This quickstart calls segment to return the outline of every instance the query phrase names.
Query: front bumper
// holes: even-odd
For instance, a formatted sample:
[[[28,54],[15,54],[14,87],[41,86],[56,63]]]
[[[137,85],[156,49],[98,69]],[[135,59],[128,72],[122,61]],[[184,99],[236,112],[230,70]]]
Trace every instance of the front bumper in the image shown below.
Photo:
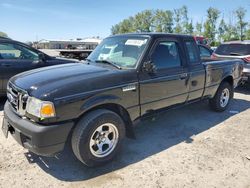
[[[9,128],[9,132],[14,138],[17,142],[25,148],[36,154],[46,156],[50,156],[55,154],[63,150],[69,134],[74,124],[73,122],[69,122],[60,124],[47,125],[45,126],[39,125],[26,119],[23,119],[14,113],[8,101],[4,105],[4,122],[8,124]]]

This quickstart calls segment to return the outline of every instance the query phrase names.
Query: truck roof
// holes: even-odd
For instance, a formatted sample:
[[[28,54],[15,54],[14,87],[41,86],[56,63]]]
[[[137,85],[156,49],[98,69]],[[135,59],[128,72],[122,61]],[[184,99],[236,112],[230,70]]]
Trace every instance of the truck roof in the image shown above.
[[[166,37],[176,37],[187,38],[191,38],[193,39],[194,37],[190,35],[180,34],[165,33],[159,32],[143,32],[139,33],[133,33],[119,34],[111,36],[109,37],[122,36],[142,36],[155,38]]]

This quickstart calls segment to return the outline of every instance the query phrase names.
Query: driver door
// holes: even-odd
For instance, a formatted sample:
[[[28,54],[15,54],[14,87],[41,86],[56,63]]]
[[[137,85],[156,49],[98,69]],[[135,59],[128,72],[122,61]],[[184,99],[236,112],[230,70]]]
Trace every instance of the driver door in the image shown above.
[[[188,95],[188,80],[189,76],[182,51],[178,41],[173,38],[161,39],[154,45],[153,49],[150,53],[150,59],[155,67],[155,71],[150,73],[142,71],[139,75],[140,83],[140,92],[141,114],[143,115],[147,113],[148,111],[152,111],[171,106],[177,104],[186,102]]]
[[[37,68],[39,64],[38,62],[39,58],[38,54],[32,51],[26,47],[18,44],[12,43],[1,43],[0,46],[0,78],[2,81],[2,89],[1,87],[2,93],[6,91],[7,84],[9,79],[13,76],[19,73],[32,69]]]

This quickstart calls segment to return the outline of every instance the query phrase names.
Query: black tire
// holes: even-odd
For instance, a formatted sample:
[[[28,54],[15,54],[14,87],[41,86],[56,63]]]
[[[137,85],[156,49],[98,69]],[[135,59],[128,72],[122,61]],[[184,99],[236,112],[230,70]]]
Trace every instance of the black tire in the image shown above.
[[[119,115],[111,111],[103,109],[98,109],[87,114],[82,118],[80,120],[77,124],[73,132],[71,142],[73,151],[75,155],[81,162],[90,167],[97,166],[104,164],[111,161],[116,155],[120,149],[123,140],[125,136],[125,126],[123,121]],[[118,136],[116,144],[112,150],[109,151],[112,153],[107,153],[108,155],[103,157],[99,157],[95,156],[91,150],[90,145],[91,140],[95,135],[97,131],[96,129],[101,126],[108,123],[114,125],[116,129],[114,130],[118,131]],[[99,135],[97,132],[97,137],[101,137]]]
[[[232,85],[231,85],[227,82],[222,82],[217,91],[214,97],[211,99],[209,101],[210,106],[214,111],[221,112],[226,110],[230,102],[234,95],[234,90]],[[225,106],[221,104],[221,98],[222,94],[225,89],[227,89],[229,92],[229,99],[226,105]]]

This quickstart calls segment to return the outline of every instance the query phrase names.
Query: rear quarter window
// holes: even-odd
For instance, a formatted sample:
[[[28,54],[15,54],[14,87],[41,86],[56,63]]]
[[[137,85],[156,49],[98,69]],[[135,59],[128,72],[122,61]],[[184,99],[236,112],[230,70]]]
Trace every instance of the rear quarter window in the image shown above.
[[[199,62],[200,58],[197,53],[197,49],[196,49],[197,47],[195,43],[196,42],[190,41],[186,41],[185,43],[188,54],[188,58],[190,63],[193,64],[198,64],[200,61]]]
[[[215,53],[221,55],[250,55],[250,44],[223,44],[221,45],[216,49]]]

